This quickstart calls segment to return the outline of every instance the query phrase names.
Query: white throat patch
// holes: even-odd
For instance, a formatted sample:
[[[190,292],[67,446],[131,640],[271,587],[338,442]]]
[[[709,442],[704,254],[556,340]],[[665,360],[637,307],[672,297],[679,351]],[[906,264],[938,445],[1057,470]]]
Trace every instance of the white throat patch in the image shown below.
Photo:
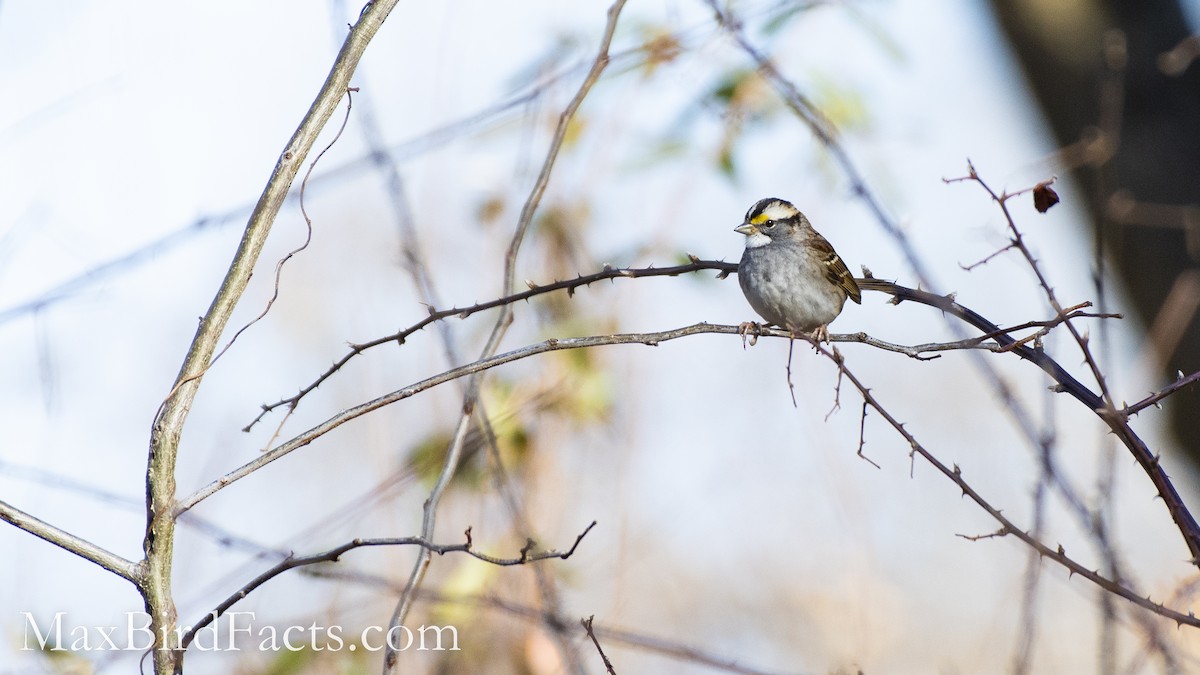
[[[745,242],[746,248],[756,248],[764,246],[770,243],[771,239],[766,235],[761,232],[755,232],[754,234],[747,236]]]

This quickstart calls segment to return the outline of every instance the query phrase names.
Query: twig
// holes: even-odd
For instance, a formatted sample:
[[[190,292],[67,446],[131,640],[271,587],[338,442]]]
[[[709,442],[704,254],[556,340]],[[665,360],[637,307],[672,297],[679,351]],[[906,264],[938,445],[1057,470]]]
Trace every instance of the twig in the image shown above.
[[[1124,418],[1135,415],[1147,407],[1152,406],[1158,407],[1158,403],[1175,392],[1200,381],[1200,370],[1185,377],[1180,373],[1178,378],[1171,384],[1132,405],[1128,405],[1119,411]]]
[[[583,539],[597,525],[594,520],[578,536],[567,551],[549,550],[531,552],[529,544],[522,548],[517,557],[501,558],[474,551],[470,528],[465,533],[466,542],[461,544],[435,544],[421,537],[378,538],[358,538],[323,552],[302,556],[290,555],[259,575],[221,602],[183,635],[181,648],[186,650],[198,632],[213,622],[238,602],[271,579],[292,569],[327,562],[338,562],[341,556],[351,550],[364,547],[395,546],[418,546],[426,551],[440,555],[451,553],[465,553],[484,562],[499,566],[516,566],[553,558],[565,560],[572,556]]]
[[[284,266],[294,257],[308,248],[312,240],[313,224],[306,210],[304,201],[305,189],[313,170],[322,157],[338,142],[348,123],[352,106],[352,93],[355,89],[349,87],[346,91],[347,105],[346,114],[335,136],[312,161],[301,183],[299,198],[300,209],[306,225],[306,232],[304,240],[301,244],[287,253],[275,263],[272,294],[259,314],[238,329],[224,346],[211,358],[203,369],[186,378],[180,378],[165,399],[170,399],[180,387],[205,375],[234,344],[246,330],[265,318],[279,297],[281,277]]]
[[[981,535],[972,535],[956,534],[955,536],[974,542],[987,539],[1004,537],[1011,533],[1009,531],[1006,527],[1002,527],[994,532]]]
[[[863,452],[865,445],[865,426],[868,410],[868,403],[864,401],[861,412],[860,423],[860,438],[856,454],[858,456],[874,466],[876,468],[880,470],[881,466],[866,456]],[[842,369],[839,368],[839,386],[841,379]]]
[[[785,370],[786,376],[786,380],[794,408],[798,406],[795,394],[795,389],[792,380],[792,373],[791,369],[795,336],[789,337],[787,361]]]
[[[581,624],[584,628],[588,637],[589,637],[603,661],[606,671],[610,675],[616,675],[613,665],[603,650],[593,630],[593,626],[594,614],[586,619],[581,619]]]
[[[279,297],[281,277],[284,266],[294,257],[308,248],[311,242],[313,233],[313,222],[307,211],[305,197],[308,183],[316,166],[329,150],[339,141],[349,122],[353,106],[353,93],[358,89],[347,87],[345,94],[347,104],[345,114],[341,124],[334,136],[310,163],[301,184],[298,197],[301,214],[304,220],[306,229],[304,241],[277,261],[275,267],[272,294],[259,314],[236,331],[225,346],[213,357],[209,364],[209,368],[228,351],[243,333],[266,316]]]
[[[997,250],[978,261],[969,265],[964,265],[959,262],[959,266],[962,270],[970,272],[977,268],[986,264],[995,258],[1012,249],[1016,246],[1010,240],[1009,244]]]

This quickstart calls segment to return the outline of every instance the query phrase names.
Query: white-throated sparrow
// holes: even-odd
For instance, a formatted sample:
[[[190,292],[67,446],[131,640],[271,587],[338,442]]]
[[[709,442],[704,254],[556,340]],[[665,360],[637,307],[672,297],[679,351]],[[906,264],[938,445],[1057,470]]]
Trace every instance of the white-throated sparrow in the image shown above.
[[[757,201],[747,212],[744,223],[734,230],[746,236],[746,246],[738,268],[739,283],[751,307],[767,322],[796,334],[807,333],[817,340],[828,339],[827,325],[839,315],[847,297],[861,305],[860,289],[847,267],[826,239],[816,232],[807,218],[789,202],[774,197]]]

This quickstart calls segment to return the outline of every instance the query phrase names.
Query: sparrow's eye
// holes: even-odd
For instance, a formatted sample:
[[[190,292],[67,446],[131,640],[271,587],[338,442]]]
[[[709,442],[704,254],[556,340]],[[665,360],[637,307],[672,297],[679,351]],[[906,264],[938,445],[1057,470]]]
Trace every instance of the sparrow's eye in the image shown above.
[[[770,229],[774,227],[776,223],[776,221],[772,220],[767,220],[767,221],[763,223],[762,227],[765,229]]]

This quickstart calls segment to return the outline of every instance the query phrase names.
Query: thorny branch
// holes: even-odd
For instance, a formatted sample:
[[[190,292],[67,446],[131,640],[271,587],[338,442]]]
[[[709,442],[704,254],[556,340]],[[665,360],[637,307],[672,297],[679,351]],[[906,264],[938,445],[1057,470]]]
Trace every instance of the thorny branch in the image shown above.
[[[597,523],[593,520],[576,538],[570,548],[564,551],[552,550],[535,551],[536,543],[528,540],[516,557],[502,558],[479,552],[474,549],[470,527],[464,533],[466,541],[460,544],[437,544],[420,537],[378,538],[358,538],[323,552],[302,556],[290,555],[243,586],[219,604],[183,635],[180,648],[186,650],[200,630],[208,626],[232,607],[266,582],[283,573],[296,568],[328,562],[338,562],[343,554],[358,548],[389,546],[417,546],[428,552],[443,555],[450,553],[465,553],[479,560],[498,566],[516,566],[549,559],[568,559],[573,555],[582,541]]]
[[[782,100],[809,129],[839,167],[849,183],[852,191],[870,210],[878,223],[901,251],[916,276],[920,286],[936,287],[925,265],[906,235],[888,215],[839,141],[836,130],[812,103],[745,34],[740,21],[727,7],[723,9],[717,0],[705,0],[719,23],[756,65],[760,74],[776,91]],[[971,362],[983,373],[1034,450],[1040,447],[1038,434],[1028,413],[1011,394],[1007,385],[986,359],[976,352]],[[1085,510],[1077,510],[1077,514],[1103,541],[1105,529],[1103,520]],[[1074,490],[1059,476],[1052,483],[1071,504],[1080,504]],[[1175,520],[1183,531],[1194,531],[1189,517]],[[1172,504],[1172,514],[1180,510],[1183,504]],[[1185,534],[1190,549],[1196,551],[1191,538]],[[951,330],[960,330],[952,322]],[[1143,469],[1151,470],[1143,463]]]
[[[1159,402],[1175,392],[1200,381],[1200,370],[1185,377],[1180,372],[1178,378],[1171,384],[1139,401],[1120,410],[1120,415],[1127,418],[1140,412],[1147,407],[1152,406],[1158,407]]]
[[[1122,584],[1120,580],[1109,579],[1068,557],[1061,545],[1053,549],[1019,528],[966,482],[958,465],[949,468],[934,456],[894,417],[880,404],[871,391],[846,367],[844,359],[837,358],[830,350],[817,343],[813,343],[816,350],[835,364],[841,373],[857,388],[865,403],[873,409],[909,444],[912,453],[920,456],[960,488],[964,496],[968,497],[1000,524],[1000,530],[993,534],[980,537],[1013,535],[1037,551],[1042,557],[1047,558],[1063,566],[1073,575],[1080,575],[1106,591],[1118,595],[1143,608],[1172,620],[1179,624],[1200,628],[1200,620],[1191,613],[1185,614],[1142,596]]]
[[[259,467],[313,440],[329,430],[352,418],[446,381],[466,374],[555,349],[592,347],[604,344],[640,343],[651,344],[701,332],[736,333],[738,327],[698,324],[687,328],[653,334],[632,334],[551,340],[447,372],[339,414],[325,423],[272,450],[254,461],[216,481],[181,503],[180,511],[185,510],[230,483],[247,475]],[[994,340],[997,351],[1009,351],[1037,365],[1056,382],[1055,390],[1069,393],[1114,426],[1113,418],[1105,415],[1102,401],[1043,351],[1027,346],[977,313],[957,303],[953,297],[936,295],[866,276],[859,283],[862,289],[890,293],[894,303],[912,301],[938,308],[972,325]],[[696,260],[688,265],[658,270],[648,276],[712,269],[727,273],[737,270],[732,263]],[[633,275],[624,270],[608,269],[597,274],[538,288],[558,290],[573,289],[599,279]],[[1175,494],[1169,479],[1156,462],[1141,463],[1156,486],[1167,485],[1166,494]],[[1185,522],[1192,517],[1176,494],[1174,499],[1163,497],[1176,522]],[[1136,446],[1145,447],[1124,421],[1114,423],[1121,432],[1117,435]],[[1051,325],[1072,318],[1072,314],[1079,311],[1078,306],[1070,309],[1073,313],[1045,322],[1028,322],[1012,329]],[[833,341],[870,343],[863,335],[831,335]],[[763,335],[790,337],[787,333],[767,328],[762,331]],[[917,349],[902,347],[894,350],[904,353]],[[519,294],[509,301],[529,298],[524,294]],[[1191,376],[1183,384],[1195,381],[1199,376]],[[969,345],[959,343],[950,348],[963,348]],[[1183,530],[1185,541],[1190,536]],[[451,316],[449,311],[439,315]]]
[[[601,271],[541,285],[526,280],[528,290],[468,306],[438,310],[431,307],[427,316],[394,334],[352,345],[350,350],[313,381],[299,390],[295,395],[262,406],[261,413],[242,430],[249,431],[269,413],[283,407],[294,409],[302,399],[314,391],[356,357],[367,350],[396,341],[403,345],[409,337],[434,323],[450,318],[464,319],[483,311],[528,300],[547,293],[566,291],[571,298],[580,287],[587,287],[596,282],[621,278],[670,277],[707,270],[718,270],[721,278],[737,271],[737,264],[722,261],[704,260],[689,254],[690,263],[666,267],[618,268],[606,264]],[[1067,315],[1043,321],[1032,321],[1006,328],[993,327],[980,336],[948,343],[930,343],[908,346],[883,341],[861,333],[839,336],[840,341],[859,342],[919,359],[937,358],[925,355],[935,352],[976,348],[998,351],[1009,345],[984,343],[1001,335],[1036,327],[1047,329],[1058,325],[1068,318],[1121,318],[1120,314],[1102,314],[1079,311],[1090,303],[1084,303],[1071,308]],[[866,284],[870,290],[899,293],[896,304],[905,299],[944,308],[945,298],[867,277],[858,281],[860,285]]]
[[[338,413],[324,422],[271,449],[245,465],[224,475],[180,502],[176,513],[184,512],[218,491],[280,457],[313,441],[320,436],[354,418],[454,379],[548,351],[572,348],[584,348],[613,344],[653,344],[697,333],[737,333],[737,327],[705,324],[697,324],[684,328],[652,333],[552,339],[452,369]],[[905,287],[873,277],[867,277],[857,281],[863,290],[882,292],[892,295],[894,304],[909,301],[931,306],[956,317],[990,335],[999,349],[1014,347],[1017,340],[977,313],[957,303],[952,296],[943,296]],[[695,259],[692,263],[672,268],[649,268],[644,272],[609,268],[599,273],[553,284],[462,310],[455,309],[435,313],[441,318],[494,306],[503,301],[514,302],[529,298],[533,293],[573,289],[600,279],[627,276],[669,276],[706,269],[717,270],[725,274],[736,272],[736,264]],[[1037,365],[1050,375],[1060,390],[1070,393],[1094,411],[1099,399],[1044,352],[1021,345],[1011,349],[1012,353]],[[878,345],[860,334],[843,335],[836,334],[829,337],[834,342],[859,342]],[[939,349],[937,345],[910,347],[893,345],[891,351],[919,355],[918,349]],[[778,337],[790,337],[786,332],[764,327],[761,334]],[[372,342],[381,344],[391,341],[390,337]],[[429,320],[423,320],[418,326],[428,325]]]
[[[1150,479],[1167,507],[1189,550],[1192,564],[1200,567],[1200,526],[1159,463],[1159,456],[1151,451],[1129,425],[1127,415],[1116,409],[1102,372],[1090,349],[1089,340],[1070,320],[1063,320],[1064,325],[1078,346],[1088,367],[1100,390],[1099,396],[1087,389],[1085,396],[1071,392],[1102,419],[1131,453]],[[1044,272],[1028,247],[1008,208],[1008,200],[1029,190],[998,194],[979,176],[972,164],[968,160],[968,174],[962,178],[944,179],[946,183],[975,182],[993,199],[1001,210],[1012,236],[1012,243],[1022,255],[1037,278],[1038,283],[1051,306],[1060,318],[1066,314]]]
[[[691,263],[661,268],[615,268],[607,264],[600,272],[543,285],[527,281],[528,290],[469,306],[437,310],[430,306],[428,316],[393,334],[361,343],[352,344],[349,352],[336,361],[312,383],[300,389],[296,395],[262,406],[262,412],[242,430],[249,431],[267,414],[281,407],[294,408],[306,396],[316,389],[358,355],[372,348],[394,342],[402,344],[412,335],[437,322],[454,317],[464,319],[483,311],[517,303],[547,293],[564,290],[572,297],[579,287],[589,286],[594,282],[619,278],[631,278],[661,276],[676,276],[708,269],[717,269],[726,274],[736,271],[737,265],[718,261],[703,261],[691,255]]]

